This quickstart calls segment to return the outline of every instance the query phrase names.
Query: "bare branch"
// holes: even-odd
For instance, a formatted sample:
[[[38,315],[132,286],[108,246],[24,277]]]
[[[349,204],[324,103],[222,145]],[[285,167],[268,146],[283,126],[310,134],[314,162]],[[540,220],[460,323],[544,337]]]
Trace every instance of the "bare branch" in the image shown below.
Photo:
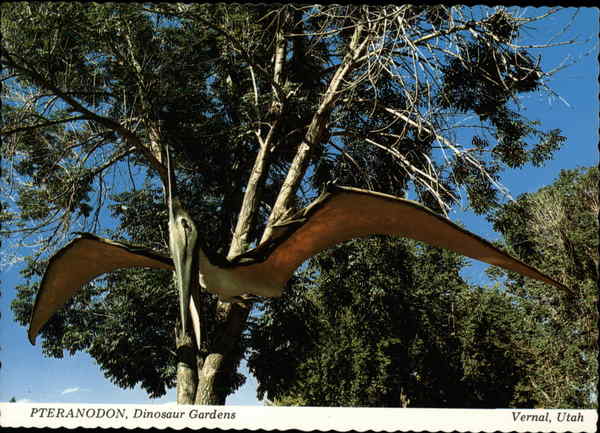
[[[260,128],[257,132],[257,137],[260,143],[260,149],[255,161],[245,192],[233,237],[229,250],[228,256],[232,257],[242,253],[247,246],[247,237],[257,212],[260,196],[260,191],[264,183],[270,163],[269,159],[270,149],[277,129],[280,123],[284,102],[280,101],[278,90],[282,78],[283,66],[286,55],[286,40],[284,34],[285,18],[277,33],[274,56],[275,67],[273,73],[273,98],[269,117],[273,119],[266,137],[263,139],[260,134]]]
[[[289,207],[296,191],[308,167],[309,153],[312,146],[320,140],[324,132],[333,105],[339,98],[342,92],[347,89],[343,87],[346,76],[356,65],[357,60],[362,54],[368,43],[368,38],[360,39],[364,29],[363,25],[357,25],[353,34],[348,53],[336,71],[327,90],[324,94],[320,104],[311,121],[304,139],[298,149],[270,215],[267,227],[264,232],[261,241],[267,240],[272,231],[272,226],[286,211]]]
[[[76,116],[71,118],[62,119],[34,125],[17,128],[9,130],[0,130],[0,134],[4,135],[8,135],[16,133],[44,127],[59,124],[70,122],[73,121],[84,120],[88,118],[85,116]]]
[[[91,175],[95,176],[96,175],[102,172],[116,163],[136,150],[136,147],[132,146],[119,152],[117,152],[107,161],[103,164],[97,167],[91,171]]]
[[[1,51],[7,62],[10,66],[27,74],[39,82],[46,88],[52,91],[58,97],[70,105],[73,110],[82,114],[85,119],[94,121],[118,133],[128,142],[134,145],[138,150],[142,152],[149,162],[155,169],[163,180],[166,180],[166,168],[142,142],[138,136],[115,120],[109,118],[93,112],[86,108],[80,103],[68,94],[47,80],[39,73],[34,68],[30,66],[26,60],[14,54],[9,54],[3,47]],[[16,62],[13,58],[18,58],[21,63]]]

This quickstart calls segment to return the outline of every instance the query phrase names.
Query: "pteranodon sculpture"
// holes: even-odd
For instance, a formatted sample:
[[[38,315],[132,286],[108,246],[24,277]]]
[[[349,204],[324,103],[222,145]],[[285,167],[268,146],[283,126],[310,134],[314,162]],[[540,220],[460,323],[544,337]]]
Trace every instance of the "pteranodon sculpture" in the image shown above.
[[[183,323],[188,313],[190,298],[194,299],[194,288],[199,286],[226,301],[236,301],[244,294],[266,297],[278,297],[294,271],[306,260],[318,252],[350,239],[375,234],[384,234],[402,236],[454,251],[466,256],[519,273],[566,290],[565,286],[528,265],[506,254],[487,241],[464,229],[416,202],[381,193],[330,184],[321,196],[307,207],[276,225],[270,237],[257,247],[230,260],[206,252],[201,246],[201,241],[195,224],[177,201],[172,202],[170,213],[170,243],[178,243],[173,259],[151,250],[101,238],[91,234],[82,234],[60,250],[51,258],[40,287],[32,313],[28,335],[32,344],[43,325],[85,284],[102,274],[121,268],[146,267],[172,270],[177,267],[178,287],[180,291]],[[177,240],[173,232],[176,225],[178,229]]]

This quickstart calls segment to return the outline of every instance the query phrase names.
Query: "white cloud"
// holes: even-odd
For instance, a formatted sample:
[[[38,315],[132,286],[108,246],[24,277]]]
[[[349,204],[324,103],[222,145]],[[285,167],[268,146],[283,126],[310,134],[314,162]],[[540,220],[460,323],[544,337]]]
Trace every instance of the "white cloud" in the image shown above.
[[[32,403],[34,402],[30,399],[24,398],[25,399],[20,399],[15,402],[17,403]]]
[[[72,393],[81,391],[81,388],[79,387],[74,387],[72,388],[68,388],[64,389],[61,393],[63,395]]]

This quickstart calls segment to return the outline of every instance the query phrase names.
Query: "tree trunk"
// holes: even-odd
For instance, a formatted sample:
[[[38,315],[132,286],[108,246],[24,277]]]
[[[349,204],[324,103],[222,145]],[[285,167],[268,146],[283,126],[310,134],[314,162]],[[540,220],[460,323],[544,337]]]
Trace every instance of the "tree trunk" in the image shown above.
[[[280,26],[275,42],[274,52],[273,99],[269,112],[270,126],[267,133],[263,138],[260,127],[256,132],[260,145],[260,150],[258,154],[247,185],[230,248],[227,257],[231,258],[242,253],[247,246],[247,237],[254,222],[258,207],[262,187],[270,166],[270,156],[283,109],[283,100],[288,96],[281,94],[279,90],[283,77],[284,65],[287,52],[287,42],[283,32],[288,20],[285,12],[280,22]],[[221,325],[212,339],[215,343],[211,345],[210,352],[198,370],[198,382],[195,398],[195,404],[210,405],[224,405],[229,388],[231,376],[236,372],[232,369],[234,352],[243,330],[251,308],[245,305],[219,302],[217,308]]]
[[[204,361],[202,367],[198,372],[198,384],[195,399],[195,404],[212,405],[225,405],[226,393],[229,388],[229,374],[233,373],[226,367],[234,354],[234,350],[244,328],[250,309],[249,307],[239,304],[225,303],[219,306],[223,317],[225,318],[220,327],[214,340],[216,343]]]
[[[198,405],[225,405],[225,396],[221,389],[219,382],[220,376],[219,372],[224,360],[224,355],[220,353],[211,353],[205,358],[202,370],[201,369],[194,403]]]
[[[188,332],[184,333],[179,327],[176,331],[177,335],[176,339],[177,349],[177,404],[194,404],[194,400],[198,382],[198,373],[199,369],[197,363],[197,350],[193,336]]]

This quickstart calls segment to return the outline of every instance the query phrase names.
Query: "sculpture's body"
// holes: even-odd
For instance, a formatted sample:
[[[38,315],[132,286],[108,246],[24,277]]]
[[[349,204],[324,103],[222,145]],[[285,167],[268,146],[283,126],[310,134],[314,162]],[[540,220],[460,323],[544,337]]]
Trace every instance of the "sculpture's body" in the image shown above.
[[[265,297],[279,297],[287,281],[300,264],[316,253],[343,241],[372,234],[387,234],[407,237],[450,250],[534,278],[562,289],[566,287],[532,267],[504,253],[487,241],[473,234],[415,202],[384,194],[353,188],[331,185],[318,199],[306,208],[276,225],[270,237],[258,247],[228,261],[224,258],[212,262],[200,245],[200,235],[194,222],[176,199],[171,199],[169,223],[171,258],[150,250],[85,234],[69,243],[51,259],[41,285],[32,314],[29,333],[30,342],[34,343],[35,337],[49,318],[86,283],[106,272],[121,268],[146,267],[175,270],[177,285],[180,292],[182,323],[185,328],[191,311],[195,332],[198,339],[197,295],[199,287],[216,294],[224,301],[238,301],[242,295],[249,294]]]

